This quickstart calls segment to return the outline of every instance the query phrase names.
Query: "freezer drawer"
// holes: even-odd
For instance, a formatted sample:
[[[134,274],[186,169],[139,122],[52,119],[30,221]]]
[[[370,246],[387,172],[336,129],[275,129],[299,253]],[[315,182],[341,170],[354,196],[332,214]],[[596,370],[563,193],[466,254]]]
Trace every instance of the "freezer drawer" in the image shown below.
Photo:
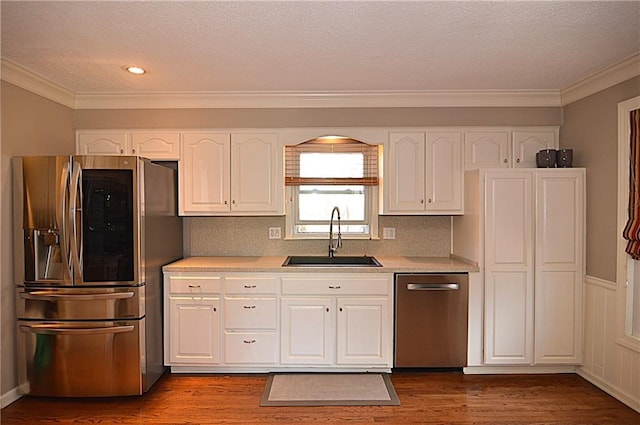
[[[17,319],[53,320],[128,320],[137,319],[145,315],[145,286],[138,287],[64,288],[29,287],[19,287],[17,291],[16,313]]]
[[[18,367],[19,391],[23,394],[50,396],[91,397],[130,395],[138,395],[143,393],[143,374],[141,361],[144,357],[144,319],[132,321],[91,322],[62,322],[18,321]]]

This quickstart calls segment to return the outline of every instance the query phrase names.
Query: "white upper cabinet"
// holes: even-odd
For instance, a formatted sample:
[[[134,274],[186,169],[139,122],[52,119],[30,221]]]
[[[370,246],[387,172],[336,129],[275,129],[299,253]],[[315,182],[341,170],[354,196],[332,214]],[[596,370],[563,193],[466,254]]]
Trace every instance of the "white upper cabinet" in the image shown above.
[[[83,155],[135,155],[154,160],[179,160],[180,154],[180,140],[178,132],[163,132],[148,131],[142,132],[117,130],[119,131],[95,130],[82,130],[77,132],[76,140],[77,146],[77,153]]]
[[[471,131],[465,133],[465,169],[486,168],[507,168],[510,164],[510,133],[507,131]]]
[[[558,149],[558,131],[557,127],[524,127],[520,128],[480,129],[464,131],[465,170],[480,168],[536,168],[536,153],[543,149]]]
[[[181,158],[179,165],[179,214],[184,215],[204,215],[219,212],[230,212],[230,133],[191,133],[183,135]]]
[[[455,131],[427,132],[390,132],[385,155],[384,201],[384,214],[462,214],[462,132]]]
[[[131,152],[136,155],[155,160],[180,160],[180,134],[176,132],[169,133],[165,132],[146,132],[142,133],[134,132],[131,135]]]
[[[536,168],[536,153],[541,150],[546,149],[556,149],[558,145],[557,131],[514,131],[512,134],[513,158],[513,168]]]
[[[262,134],[240,133],[231,135],[231,211],[245,212],[283,214],[283,183],[282,160],[283,156],[282,149],[279,143],[277,134]]]
[[[180,193],[180,215],[283,215],[283,195],[282,152],[276,133],[184,133],[183,138],[181,157],[179,165]]]
[[[129,137],[128,133],[119,131],[78,131],[76,135],[76,153],[82,155],[116,155],[131,154],[130,150]]]

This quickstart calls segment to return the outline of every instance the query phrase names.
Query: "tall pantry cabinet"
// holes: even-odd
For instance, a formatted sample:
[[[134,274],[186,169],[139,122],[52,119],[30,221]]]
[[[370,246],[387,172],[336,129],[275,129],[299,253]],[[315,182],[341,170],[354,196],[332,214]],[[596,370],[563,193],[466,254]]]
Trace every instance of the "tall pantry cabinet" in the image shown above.
[[[465,203],[469,208],[464,216],[455,217],[453,227],[454,254],[478,262],[484,284],[483,321],[483,364],[488,365],[545,365],[580,364],[582,360],[582,308],[584,268],[585,169],[481,169],[467,172],[465,178],[467,193]]]

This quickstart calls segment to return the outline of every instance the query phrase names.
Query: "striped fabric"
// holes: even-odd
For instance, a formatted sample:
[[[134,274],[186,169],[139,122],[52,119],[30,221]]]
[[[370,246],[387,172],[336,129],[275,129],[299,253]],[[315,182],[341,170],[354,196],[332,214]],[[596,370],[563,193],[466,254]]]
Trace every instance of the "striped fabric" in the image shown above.
[[[629,189],[628,220],[623,232],[623,237],[628,240],[626,251],[634,260],[640,260],[640,108],[630,112],[630,148]]]

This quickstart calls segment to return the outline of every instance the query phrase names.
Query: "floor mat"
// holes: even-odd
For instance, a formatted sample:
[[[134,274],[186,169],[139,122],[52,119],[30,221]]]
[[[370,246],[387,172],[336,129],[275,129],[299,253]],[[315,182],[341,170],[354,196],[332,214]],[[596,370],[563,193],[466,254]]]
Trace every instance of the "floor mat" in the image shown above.
[[[333,405],[401,405],[391,382],[389,374],[373,373],[338,373],[334,374],[318,373],[281,373],[283,374],[269,374],[260,406],[298,406],[305,405],[310,406]]]

